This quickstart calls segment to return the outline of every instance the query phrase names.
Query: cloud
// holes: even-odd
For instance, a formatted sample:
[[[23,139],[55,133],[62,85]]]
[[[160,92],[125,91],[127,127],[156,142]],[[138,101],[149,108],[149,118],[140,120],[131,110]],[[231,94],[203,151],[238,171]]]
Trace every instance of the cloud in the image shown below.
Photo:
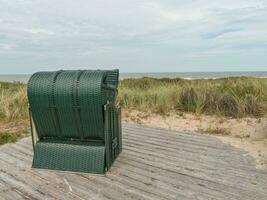
[[[200,71],[204,70],[209,71],[217,70],[213,66],[229,68],[235,66],[234,70],[241,70],[240,66],[249,67],[245,60],[249,53],[255,56],[255,67],[262,70],[266,65],[267,58],[261,58],[267,51],[266,47],[267,35],[267,3],[263,0],[216,0],[212,1],[204,0],[149,0],[145,1],[133,0],[79,0],[75,1],[67,0],[42,0],[38,1],[28,0],[0,0],[0,73],[25,72],[30,72],[42,69],[55,69],[63,66],[67,68],[79,68],[87,66],[108,67],[116,66],[125,71],[189,71],[193,70]],[[225,56],[231,54],[237,59],[230,59],[232,63],[225,61]]]
[[[224,29],[219,31],[213,32],[209,32],[203,35],[203,38],[206,39],[213,39],[229,33],[239,32],[243,30],[244,29],[238,28],[240,29],[235,28],[237,29],[231,28],[233,29]]]

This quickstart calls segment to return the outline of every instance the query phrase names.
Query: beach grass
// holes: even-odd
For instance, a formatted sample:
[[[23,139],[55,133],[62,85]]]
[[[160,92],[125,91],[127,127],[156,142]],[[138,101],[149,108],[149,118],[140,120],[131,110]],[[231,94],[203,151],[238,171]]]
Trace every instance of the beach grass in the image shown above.
[[[0,82],[0,145],[2,144],[14,142],[24,134],[24,135],[28,134],[28,108],[27,104],[26,85],[22,83],[12,83]]]
[[[267,110],[267,79],[263,78],[241,77],[235,77],[231,78],[211,79],[207,80],[203,79],[199,80],[171,79],[164,78],[162,79],[149,78],[133,79],[127,79],[120,81],[118,101],[118,104],[124,108],[161,114],[168,114],[170,111],[185,112],[200,114],[216,115],[236,118],[249,116],[254,117],[261,117],[265,115]]]
[[[262,117],[266,115],[267,111],[267,79],[263,78],[257,78],[242,77],[238,78],[229,78],[202,80],[169,79],[165,78],[163,79],[149,78],[127,79],[121,80],[119,86],[119,94],[117,99],[118,103],[123,109],[141,111],[147,113],[154,113],[162,115],[166,115],[170,112],[174,111],[180,114],[187,113],[213,115],[236,118],[247,117]],[[29,133],[28,109],[28,105],[26,89],[26,84],[20,83],[12,83],[0,82],[0,144],[11,142],[15,142],[20,137]],[[222,132],[222,130],[207,130],[210,132]]]
[[[3,121],[12,121],[21,119],[25,119],[28,115],[27,97],[26,92],[26,84],[20,83],[12,83],[0,82],[0,120]]]

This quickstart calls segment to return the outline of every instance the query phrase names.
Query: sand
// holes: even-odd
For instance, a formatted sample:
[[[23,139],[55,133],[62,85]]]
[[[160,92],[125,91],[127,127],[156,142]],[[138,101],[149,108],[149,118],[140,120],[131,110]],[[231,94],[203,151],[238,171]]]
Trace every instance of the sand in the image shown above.
[[[199,115],[191,114],[175,113],[171,113],[165,116],[149,113],[144,113],[144,112],[124,110],[123,115],[123,121],[129,122],[133,122],[142,124],[153,127],[157,127],[171,129],[176,130],[180,132],[188,132],[208,134],[213,135],[218,138],[222,140],[223,142],[228,143],[235,147],[243,149],[256,158],[257,166],[259,168],[267,170],[267,118],[246,118],[236,119],[214,116]]]

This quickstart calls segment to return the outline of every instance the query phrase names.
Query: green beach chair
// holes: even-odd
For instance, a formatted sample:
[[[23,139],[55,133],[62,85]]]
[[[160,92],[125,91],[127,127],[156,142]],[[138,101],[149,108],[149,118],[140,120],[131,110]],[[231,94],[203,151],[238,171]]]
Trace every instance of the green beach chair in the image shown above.
[[[113,162],[122,150],[121,125],[121,110],[115,105],[117,93],[119,70],[78,70],[74,71],[66,70],[68,71],[44,72],[40,72],[33,74],[28,83],[28,95],[34,154],[32,167],[46,169],[103,174],[110,168]]]

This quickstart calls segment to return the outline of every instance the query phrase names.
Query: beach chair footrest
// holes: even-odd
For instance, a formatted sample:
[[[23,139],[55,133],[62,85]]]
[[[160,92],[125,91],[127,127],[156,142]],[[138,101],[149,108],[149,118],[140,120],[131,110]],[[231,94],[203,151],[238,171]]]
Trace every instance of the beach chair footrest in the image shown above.
[[[105,173],[105,148],[104,144],[98,142],[78,141],[73,141],[49,139],[44,139],[37,142],[35,147],[34,154],[33,163],[32,168],[39,168],[55,170],[68,171],[82,172],[89,173],[98,173],[102,174]]]

